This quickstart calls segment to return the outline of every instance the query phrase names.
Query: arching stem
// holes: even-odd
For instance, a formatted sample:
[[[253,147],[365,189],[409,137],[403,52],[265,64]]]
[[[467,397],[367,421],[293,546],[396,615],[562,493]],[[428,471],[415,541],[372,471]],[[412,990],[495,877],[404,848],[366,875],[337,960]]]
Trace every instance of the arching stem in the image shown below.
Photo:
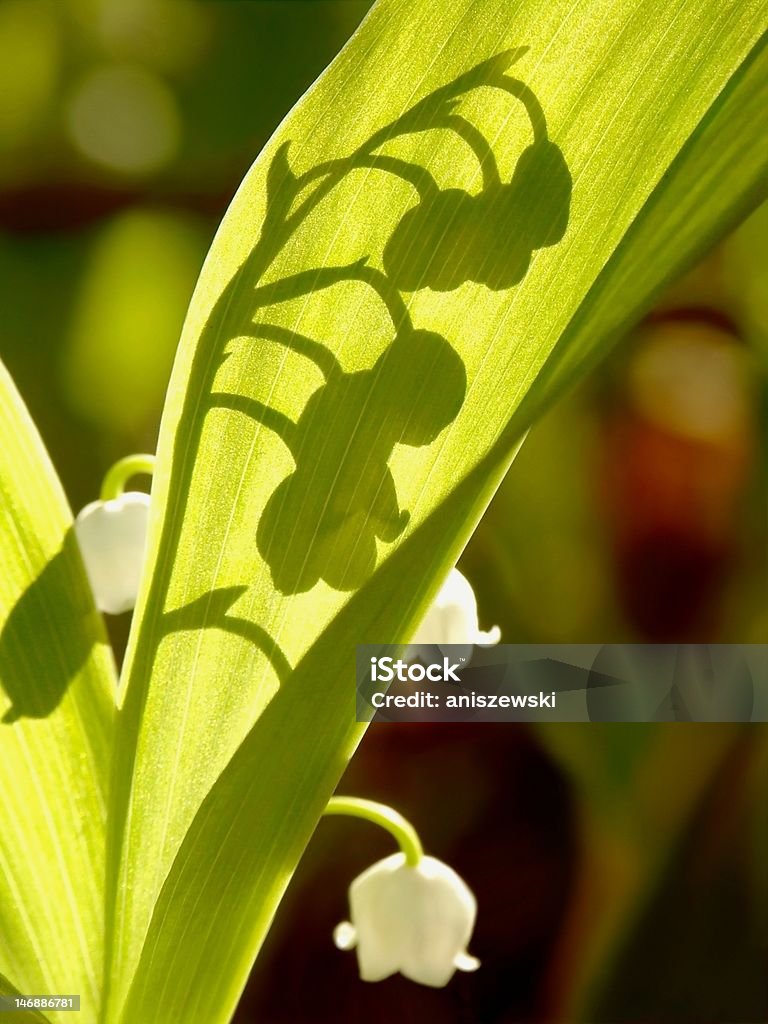
[[[334,796],[329,801],[324,811],[324,815],[346,815],[363,819],[378,825],[388,831],[397,841],[408,865],[414,867],[418,864],[423,856],[423,848],[415,828],[397,811],[378,802],[356,797]]]
[[[155,464],[155,456],[148,454],[137,454],[123,457],[111,467],[106,474],[101,488],[100,499],[105,502],[118,498],[124,492],[127,481],[132,477],[139,474],[153,475]]]

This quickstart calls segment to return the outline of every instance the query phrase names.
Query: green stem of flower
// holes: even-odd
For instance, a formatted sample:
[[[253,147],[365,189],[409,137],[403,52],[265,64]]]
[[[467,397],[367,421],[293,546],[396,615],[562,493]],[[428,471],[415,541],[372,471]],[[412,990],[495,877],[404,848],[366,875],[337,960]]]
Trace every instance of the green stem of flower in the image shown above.
[[[136,454],[122,458],[110,468],[104,478],[100,495],[102,502],[116,499],[123,493],[128,480],[135,475],[142,474],[153,475],[155,463],[155,456],[147,454]]]
[[[369,821],[389,831],[397,841],[408,865],[416,867],[423,856],[423,847],[416,831],[409,821],[394,809],[374,801],[354,797],[334,796],[329,801],[323,813],[327,815],[347,815]]]

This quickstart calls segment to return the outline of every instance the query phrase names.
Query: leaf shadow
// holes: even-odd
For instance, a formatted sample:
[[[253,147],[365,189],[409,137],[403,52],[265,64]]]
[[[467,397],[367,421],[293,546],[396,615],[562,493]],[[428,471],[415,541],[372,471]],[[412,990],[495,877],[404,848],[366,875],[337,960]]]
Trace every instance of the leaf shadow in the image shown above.
[[[0,685],[12,703],[0,720],[3,724],[12,724],[22,718],[38,719],[48,716],[58,707],[68,688],[85,664],[95,644],[103,640],[102,623],[88,591],[78,580],[75,568],[80,557],[73,529],[68,528],[60,548],[18,598],[0,630]],[[51,671],[51,644],[57,642],[57,673]],[[34,640],[42,622],[49,626],[49,635]]]
[[[401,506],[389,462],[396,445],[430,445],[457,416],[466,397],[467,381],[463,361],[448,338],[414,326],[404,294],[424,288],[446,292],[471,281],[499,291],[521,282],[528,270],[535,250],[556,244],[564,235],[569,217],[572,180],[561,150],[548,137],[544,111],[528,85],[505,74],[510,64],[524,56],[525,47],[496,55],[428,95],[345,157],[323,162],[297,176],[290,166],[288,141],[276,149],[267,173],[267,206],[260,240],[226,287],[208,317],[209,345],[204,365],[201,344],[196,357],[206,409],[225,408],[242,413],[282,438],[296,466],[268,498],[257,524],[256,542],[278,592],[287,595],[306,592],[322,580],[339,591],[354,591],[371,575],[377,560],[377,542],[391,543],[401,538],[411,514]],[[404,213],[382,250],[344,265],[315,267],[263,284],[266,271],[309,215],[353,170],[369,167],[395,176],[414,188],[418,201]],[[322,342],[268,321],[263,311],[300,297],[316,296],[332,286],[355,282],[370,288],[382,302],[391,321],[392,340],[369,368],[346,373],[333,352]],[[213,376],[228,356],[226,345],[235,338],[274,342],[303,357],[324,377],[295,420],[253,396],[214,390]],[[522,104],[528,116],[534,141],[520,155],[510,182],[502,182],[491,144],[456,108],[463,95],[480,86],[497,88]],[[377,150],[392,139],[439,129],[453,131],[476,155],[483,186],[476,195],[456,188],[440,188],[427,168]],[[191,469],[175,460],[181,480],[175,493],[183,495]],[[197,447],[204,418],[199,415],[190,425]],[[198,393],[198,385],[190,381],[190,393]]]

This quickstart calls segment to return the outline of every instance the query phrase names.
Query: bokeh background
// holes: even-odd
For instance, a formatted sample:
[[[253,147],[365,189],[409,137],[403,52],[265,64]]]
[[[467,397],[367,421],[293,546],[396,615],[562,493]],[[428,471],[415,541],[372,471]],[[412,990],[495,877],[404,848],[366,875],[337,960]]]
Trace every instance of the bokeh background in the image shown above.
[[[389,840],[360,822],[323,821],[308,849],[238,1010],[238,1022],[388,1022],[755,1022],[768,1020],[768,746],[765,726],[677,725],[446,726],[374,725],[340,788],[393,803],[419,825],[428,849],[457,867],[477,893],[480,909],[474,949],[483,969],[435,992],[396,978],[372,987],[357,980],[354,957],[334,950],[330,931],[346,914],[346,886],[371,861],[390,852]],[[3,0],[0,4],[0,351],[42,433],[74,509],[95,498],[105,469],[126,452],[154,450],[165,389],[186,306],[212,236],[242,176],[278,123],[346,41],[369,7],[367,0],[281,0],[237,3],[172,0]],[[647,319],[589,379],[561,400],[534,429],[460,562],[477,591],[483,627],[499,624],[506,642],[765,642],[768,628],[768,444],[768,208],[763,207],[663,296]],[[126,642],[128,617],[109,622],[118,655]]]

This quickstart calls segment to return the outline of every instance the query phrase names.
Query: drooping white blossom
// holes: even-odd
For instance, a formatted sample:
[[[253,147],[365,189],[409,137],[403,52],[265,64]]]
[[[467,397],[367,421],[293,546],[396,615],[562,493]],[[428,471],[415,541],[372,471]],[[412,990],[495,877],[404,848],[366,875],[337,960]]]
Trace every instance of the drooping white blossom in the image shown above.
[[[462,645],[467,647],[467,656],[471,655],[472,645],[496,645],[500,639],[500,630],[496,625],[489,631],[480,631],[476,598],[471,585],[459,570],[453,568],[411,640],[409,656],[417,656],[419,645]]]
[[[109,614],[119,614],[132,609],[136,602],[146,547],[150,499],[148,495],[140,492],[125,492],[113,500],[93,502],[83,508],[76,518],[74,529],[97,606],[102,611]]]
[[[364,981],[379,981],[397,972],[416,982],[433,987],[445,986],[457,970],[474,971],[480,963],[466,951],[476,918],[476,900],[467,885],[449,866],[433,857],[423,856],[415,866],[408,865],[404,853],[398,853],[374,864],[354,880],[349,891],[351,921],[340,924],[333,933],[336,944],[341,949],[356,948],[360,975]]]

